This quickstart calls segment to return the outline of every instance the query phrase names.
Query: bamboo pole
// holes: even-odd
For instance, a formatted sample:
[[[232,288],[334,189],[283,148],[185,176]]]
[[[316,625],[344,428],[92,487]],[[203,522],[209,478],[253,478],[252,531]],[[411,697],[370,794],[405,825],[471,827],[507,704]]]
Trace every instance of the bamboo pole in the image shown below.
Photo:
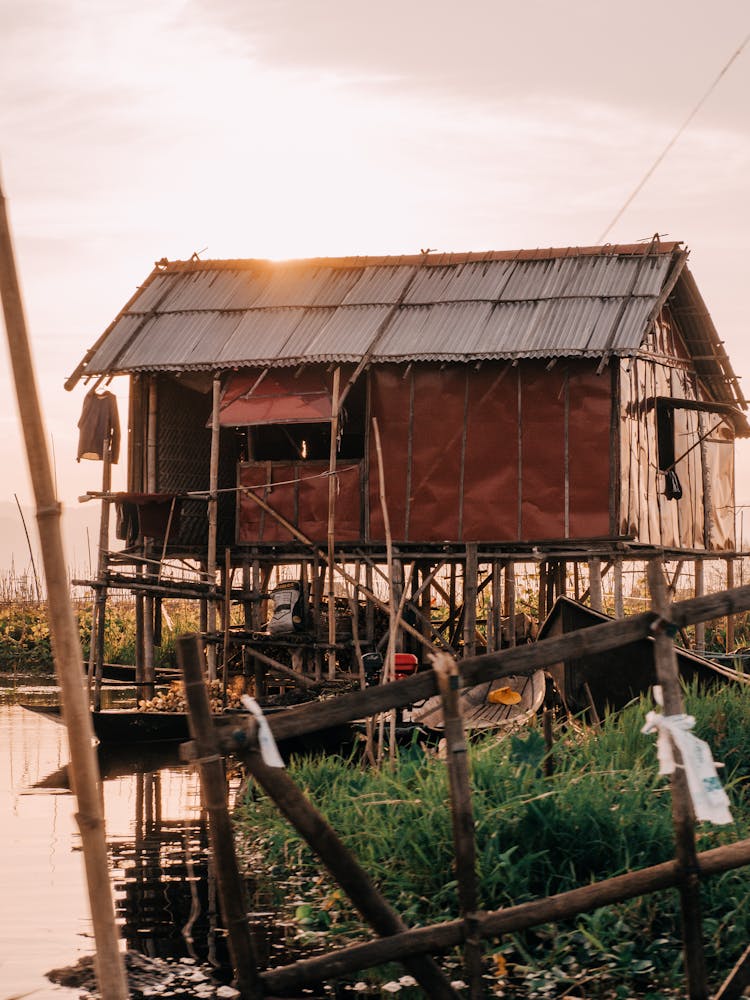
[[[614,616],[621,619],[624,615],[623,580],[623,562],[622,558],[614,558]]]
[[[47,448],[47,443],[15,263],[4,195],[0,188],[0,291],[20,417],[36,505],[36,513],[48,593],[48,609],[54,657],[71,757],[70,773],[78,809],[76,817],[81,837],[96,948],[95,968],[102,1000],[127,1000],[128,993],[123,958],[120,952],[107,860],[104,820],[100,797],[100,778],[93,742],[94,737],[88,703],[79,635],[71,601],[60,529],[61,508],[56,497]]]
[[[216,581],[218,517],[218,481],[220,434],[219,413],[221,386],[219,375],[215,374],[213,380],[211,438],[209,485],[208,516],[207,573],[209,584],[214,588]],[[210,680],[216,679],[216,648],[213,643],[209,643],[206,650],[207,674]],[[206,630],[210,633],[216,633],[217,606],[215,597],[208,600]]]
[[[225,772],[212,720],[207,687],[204,678],[203,656],[200,642],[194,634],[178,638],[176,642],[177,658],[183,673],[185,693],[188,706],[188,720],[200,771],[203,800],[208,813],[210,842],[216,870],[220,900],[226,926],[232,963],[243,1000],[260,1000],[265,994],[258,974],[254,948],[247,918],[247,909],[234,846],[232,827],[227,804]]]
[[[284,770],[266,765],[257,750],[243,755],[243,760],[252,776],[322,861],[362,915],[379,935],[384,936],[401,933],[406,930],[405,924],[379,892],[353,855],[324,818],[307,799]],[[424,989],[426,997],[438,999],[457,1000],[458,996],[432,958],[422,957],[405,959],[404,964]]]
[[[446,761],[448,770],[455,863],[460,911],[468,927],[464,945],[464,958],[471,1000],[480,1000],[484,995],[482,976],[482,949],[476,931],[478,903],[475,834],[466,742],[459,697],[459,676],[456,661],[446,653],[434,655],[433,664],[441,696],[446,744]]]
[[[731,653],[735,651],[735,639],[734,616],[730,613],[726,619],[726,634],[725,649],[726,653]],[[729,590],[733,588],[734,584],[734,559],[730,556],[726,561],[726,589]]]
[[[330,426],[330,437],[328,499],[327,537],[328,555],[328,649],[327,654],[328,676],[332,681],[335,677],[336,665],[336,616],[335,593],[335,509],[337,484],[336,473],[337,445],[338,441],[340,368],[336,367],[333,374],[331,419]]]
[[[604,607],[603,600],[601,559],[597,557],[593,557],[588,561],[589,571],[589,584],[590,604],[592,609],[597,611],[602,612]]]
[[[746,989],[750,984],[750,946],[748,946],[715,996],[713,1000],[739,1000],[743,995]]]
[[[478,549],[476,543],[467,543],[465,549],[463,589],[464,616],[463,655],[467,657],[476,655],[476,640],[478,569]]]
[[[695,561],[695,583],[694,592],[696,597],[701,597],[704,593],[704,561],[698,557]],[[695,626],[695,649],[700,653],[705,652],[705,622],[698,622]]]
[[[676,857],[682,871],[680,896],[683,932],[684,958],[689,1000],[707,1000],[708,994],[702,933],[702,921],[693,811],[684,770],[679,765],[672,775],[672,807]],[[683,714],[684,708],[676,654],[672,640],[662,623],[670,623],[671,609],[666,582],[660,562],[655,559],[648,562],[647,572],[654,610],[660,617],[657,621],[658,628],[654,637],[654,660],[658,681],[662,688],[664,713],[669,716]],[[673,751],[677,764],[681,764],[680,753],[675,745]]]
[[[481,914],[477,923],[477,933],[483,939],[492,938],[552,922],[556,922],[609,905],[673,887],[679,883],[682,874],[679,862],[672,860],[654,866],[593,883],[556,895]],[[464,919],[457,919],[411,930],[385,938],[349,947],[264,972],[262,978],[266,989],[273,992],[290,990],[393,961],[403,961],[406,956],[438,952],[457,946],[465,940],[467,929]],[[705,876],[715,875],[750,864],[750,839],[705,851],[698,855],[701,874]]]
[[[100,711],[104,652],[104,638],[106,623],[106,613],[107,591],[105,580],[107,568],[107,552],[109,545],[110,501],[107,497],[111,490],[111,469],[112,465],[111,436],[109,433],[103,440],[102,445],[103,468],[102,473],[102,491],[105,495],[101,500],[100,524],[97,559],[97,583],[92,620],[89,661],[91,674],[93,667],[94,689],[93,708]]]

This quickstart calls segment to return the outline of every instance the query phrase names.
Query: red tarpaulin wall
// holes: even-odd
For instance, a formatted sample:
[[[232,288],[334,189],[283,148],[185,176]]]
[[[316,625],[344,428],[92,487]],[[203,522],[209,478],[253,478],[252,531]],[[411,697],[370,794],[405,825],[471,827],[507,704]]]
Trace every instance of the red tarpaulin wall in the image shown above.
[[[560,361],[548,371],[546,361],[525,361],[514,367],[508,362],[486,362],[477,370],[474,365],[429,363],[376,366],[370,370],[370,416],[377,417],[382,442],[387,502],[393,540],[401,543],[537,541],[610,535],[610,441],[611,379],[608,371],[597,377],[595,361]],[[257,487],[255,492],[314,541],[324,543],[327,531],[328,479],[314,474],[327,471],[327,462],[308,461],[271,463],[255,462],[240,465],[240,484]],[[377,456],[371,429],[369,435],[368,531],[363,528],[360,464],[339,459],[339,486],[336,504],[335,535],[339,542],[363,540],[383,542],[385,535],[378,491]],[[240,494],[237,541],[244,544],[292,541],[289,532]],[[266,492],[263,485],[293,479]]]

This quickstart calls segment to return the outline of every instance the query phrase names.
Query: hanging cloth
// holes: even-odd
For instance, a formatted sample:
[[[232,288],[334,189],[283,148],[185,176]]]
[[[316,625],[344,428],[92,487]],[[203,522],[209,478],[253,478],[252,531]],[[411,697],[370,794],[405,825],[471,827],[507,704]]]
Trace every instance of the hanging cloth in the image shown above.
[[[119,458],[120,436],[120,425],[116,397],[110,392],[97,393],[93,388],[84,398],[81,416],[78,422],[79,438],[77,460],[85,459],[99,461],[103,461],[104,441],[109,438],[111,444],[111,461],[116,464]]]

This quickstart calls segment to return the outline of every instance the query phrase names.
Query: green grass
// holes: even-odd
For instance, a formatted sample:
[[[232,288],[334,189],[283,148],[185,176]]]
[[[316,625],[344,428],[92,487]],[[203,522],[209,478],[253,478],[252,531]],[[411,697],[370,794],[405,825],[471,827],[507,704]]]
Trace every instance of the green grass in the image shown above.
[[[471,759],[481,908],[493,909],[565,890],[674,857],[668,784],[658,776],[654,738],[639,733],[649,704],[643,701],[608,719],[601,734],[569,728],[557,730],[554,751],[555,774],[549,779],[542,774],[543,743],[537,729],[500,742],[488,738],[472,746]],[[292,777],[305,789],[409,924],[453,918],[457,911],[445,765],[416,748],[403,753],[396,764],[377,773],[337,757],[299,761],[291,768]],[[664,996],[682,984],[677,893],[669,891],[600,910],[557,927],[543,927],[487,945],[488,951],[502,953],[527,996],[555,996],[575,985],[576,996]],[[701,698],[689,692],[688,709],[697,718],[697,732],[726,766],[720,773],[732,800],[735,823],[727,828],[700,825],[699,850],[750,836],[750,691],[726,686]],[[329,881],[320,878],[310,853],[264,797],[247,797],[236,812],[244,841],[260,851],[275,880],[291,879],[293,904],[323,911],[332,891]],[[740,870],[707,880],[702,888],[707,961],[715,987],[750,939],[750,871]],[[338,904],[336,918],[348,932],[353,918],[347,907]]]

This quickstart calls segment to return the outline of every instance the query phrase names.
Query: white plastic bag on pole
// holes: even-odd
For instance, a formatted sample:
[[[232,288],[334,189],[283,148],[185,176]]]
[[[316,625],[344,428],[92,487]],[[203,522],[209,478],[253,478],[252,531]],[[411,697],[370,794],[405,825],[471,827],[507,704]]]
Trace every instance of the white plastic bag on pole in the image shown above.
[[[645,734],[657,731],[657,750],[661,775],[672,774],[677,766],[673,750],[676,745],[681,757],[696,819],[722,825],[733,822],[726,793],[720,783],[710,749],[707,743],[696,737],[691,731],[695,723],[694,717],[684,714],[669,716],[651,711],[646,714],[646,721],[641,731]],[[662,704],[660,689],[654,688],[656,702]]]

